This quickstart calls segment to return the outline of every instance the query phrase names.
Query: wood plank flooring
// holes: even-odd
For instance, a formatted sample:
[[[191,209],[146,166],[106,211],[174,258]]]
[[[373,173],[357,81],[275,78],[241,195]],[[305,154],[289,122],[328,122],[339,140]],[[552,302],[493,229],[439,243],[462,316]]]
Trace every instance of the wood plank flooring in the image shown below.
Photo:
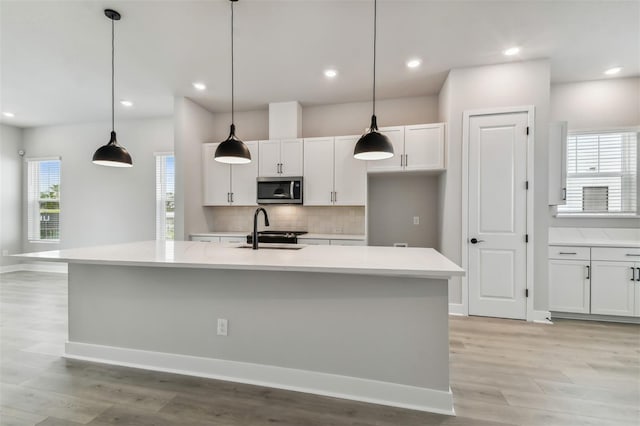
[[[457,416],[452,417],[254,386],[60,359],[67,332],[66,322],[67,284],[66,275],[28,272],[0,274],[0,425],[119,425],[140,426],[193,425],[248,426],[269,425],[292,426],[403,426],[424,425],[505,426],[510,425],[579,426],[640,425],[640,326],[563,320],[551,326],[514,321],[474,317],[450,317],[451,382]]]

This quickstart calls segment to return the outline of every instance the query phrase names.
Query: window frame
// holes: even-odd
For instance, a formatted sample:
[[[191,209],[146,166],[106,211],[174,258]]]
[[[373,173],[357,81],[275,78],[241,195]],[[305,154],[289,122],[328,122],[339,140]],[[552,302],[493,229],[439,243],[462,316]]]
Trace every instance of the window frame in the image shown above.
[[[154,152],[155,166],[155,229],[155,237],[156,241],[175,241],[175,209],[174,212],[174,238],[171,239],[167,238],[167,215],[166,204],[169,200],[166,196],[166,191],[160,195],[159,191],[160,187],[158,180],[160,173],[158,166],[161,158],[166,162],[167,157],[173,157],[174,161],[174,186],[175,184],[175,156],[174,152]],[[163,176],[166,176],[166,168],[163,171]],[[165,213],[163,216],[159,214],[161,210]],[[174,204],[175,202],[175,185],[174,187]],[[166,164],[163,164],[163,168],[165,168]],[[163,236],[166,238],[161,238]]]
[[[31,199],[30,175],[29,170],[29,163],[37,163],[53,161],[57,161],[60,163],[59,168],[59,188],[57,201],[60,211],[62,204],[62,158],[59,156],[52,156],[50,157],[29,157],[24,159],[26,174],[25,185],[26,189],[25,200],[27,214],[24,218],[26,221],[25,231],[26,229],[26,239],[28,243],[37,244],[59,244],[62,240],[61,214],[58,218],[58,239],[29,238],[35,234],[40,235],[41,231],[40,225],[40,220],[34,220],[31,215],[40,216],[40,203],[53,200],[40,197]],[[38,233],[34,232],[37,223],[38,229]],[[30,229],[30,225],[33,226],[34,229]],[[42,193],[38,190],[39,195]]]
[[[578,212],[574,211],[570,212],[565,212],[559,211],[560,206],[555,206],[555,212],[554,217],[561,219],[565,218],[570,219],[582,218],[587,219],[636,219],[640,218],[640,197],[638,193],[640,190],[640,184],[639,179],[640,173],[640,124],[639,126],[622,127],[593,128],[568,131],[567,138],[572,136],[614,133],[636,133],[636,207],[635,212]],[[589,175],[596,177],[617,177],[621,175],[620,173],[608,172],[604,172],[600,173],[596,172],[591,174],[587,173],[580,173],[581,177],[589,177]],[[568,155],[565,155],[564,164],[561,166],[566,170],[567,180],[569,179],[568,160]]]

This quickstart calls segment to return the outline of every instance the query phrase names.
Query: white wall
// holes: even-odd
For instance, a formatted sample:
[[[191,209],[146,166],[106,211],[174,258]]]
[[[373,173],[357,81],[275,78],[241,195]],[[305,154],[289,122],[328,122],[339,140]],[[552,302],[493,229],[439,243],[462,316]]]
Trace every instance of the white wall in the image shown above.
[[[567,121],[569,130],[587,130],[621,128],[640,126],[640,78],[621,78],[572,83],[558,84],[551,85],[551,121]],[[609,218],[605,219],[583,218],[556,218],[552,209],[548,218],[551,227],[574,227],[621,228],[636,227],[640,226],[637,219],[617,219]]]
[[[547,145],[549,116],[550,72],[548,60],[540,60],[451,70],[440,94],[441,107],[439,112],[440,118],[446,118],[448,123],[448,145],[446,177],[440,179],[444,191],[442,209],[441,248],[443,253],[455,262],[460,262],[462,254],[461,232],[462,215],[461,202],[462,176],[462,113],[467,110],[514,106],[533,105],[535,109],[535,124],[534,217],[534,232],[535,308],[542,310],[547,309],[547,220],[548,216],[547,203]],[[461,303],[461,284],[459,279],[453,279],[450,286],[450,302]]]
[[[21,219],[22,211],[22,194],[21,190],[22,174],[22,158],[17,152],[23,148],[23,133],[22,129],[0,123],[0,247],[3,252],[7,250],[9,255],[21,252],[22,248],[22,223]],[[20,262],[14,258],[1,256],[0,261],[0,266],[10,265]]]
[[[155,163],[154,152],[173,151],[173,126],[171,118],[149,119],[116,122],[117,140],[130,152],[134,164],[132,168],[114,168],[95,165],[90,160],[98,147],[109,141],[110,122],[32,128],[24,130],[24,141],[25,157],[61,156],[61,214],[60,218],[61,236],[60,244],[42,243],[29,243],[23,232],[23,250],[28,251],[37,251],[144,240],[155,239]],[[23,191],[26,191],[25,171],[23,175]],[[22,229],[26,229],[24,214]]]

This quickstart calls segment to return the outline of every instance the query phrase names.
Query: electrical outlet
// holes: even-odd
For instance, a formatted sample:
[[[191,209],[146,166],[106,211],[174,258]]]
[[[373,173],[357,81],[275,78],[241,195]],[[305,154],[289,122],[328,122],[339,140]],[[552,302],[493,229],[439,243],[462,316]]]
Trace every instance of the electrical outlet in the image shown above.
[[[226,319],[219,318],[217,321],[217,335],[222,336],[227,336],[228,334],[228,320]]]
[[[420,217],[418,216],[414,216],[413,219],[413,224],[415,225],[419,225],[420,221]]]
[[[8,256],[9,254],[9,250],[7,249],[3,249],[2,252],[2,256]]]

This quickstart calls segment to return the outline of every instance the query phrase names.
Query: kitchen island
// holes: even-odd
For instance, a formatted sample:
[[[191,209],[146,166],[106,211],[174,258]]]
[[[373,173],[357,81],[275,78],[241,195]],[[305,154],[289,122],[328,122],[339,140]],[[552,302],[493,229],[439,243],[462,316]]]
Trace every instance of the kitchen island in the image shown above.
[[[66,357],[241,382],[448,414],[453,414],[453,402],[449,385],[448,278],[463,275],[463,270],[433,249],[419,248],[307,246],[262,247],[258,250],[231,245],[203,242],[145,242],[24,254],[22,259],[69,262],[69,334]]]

